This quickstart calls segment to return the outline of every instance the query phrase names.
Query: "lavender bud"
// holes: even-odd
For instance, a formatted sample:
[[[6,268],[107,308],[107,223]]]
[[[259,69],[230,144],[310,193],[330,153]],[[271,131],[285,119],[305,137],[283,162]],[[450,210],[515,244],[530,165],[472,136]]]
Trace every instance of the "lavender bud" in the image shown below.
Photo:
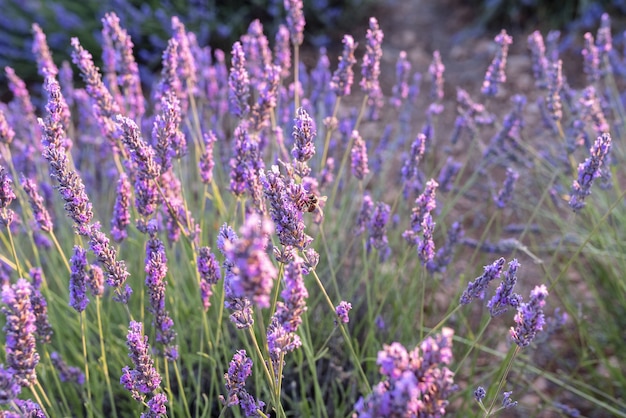
[[[499,46],[497,53],[489,67],[486,73],[481,92],[487,96],[495,96],[498,91],[498,86],[506,81],[506,75],[505,71],[509,45],[512,44],[512,37],[508,35],[504,29],[503,29],[500,34],[495,37],[495,41]]]
[[[229,109],[231,113],[238,117],[243,119],[248,113],[250,109],[248,102],[250,94],[250,81],[248,73],[246,69],[246,59],[240,42],[235,42],[232,49],[232,65],[228,81],[229,87]]]
[[[590,190],[593,183],[594,179],[600,176],[604,161],[609,153],[611,148],[611,137],[609,133],[604,133],[597,138],[590,150],[591,156],[586,159],[584,163],[579,164],[578,171],[578,179],[574,181],[571,192],[571,196],[569,202],[569,206],[575,211],[582,209],[585,205],[584,199],[591,194]]]
[[[113,210],[113,215],[111,221],[111,235],[116,242],[120,242],[127,237],[127,233],[126,229],[130,222],[130,210],[131,186],[126,174],[122,173],[119,178],[116,191],[116,198]]]
[[[509,263],[508,269],[504,274],[503,280],[498,287],[494,295],[487,305],[492,317],[497,316],[505,312],[508,306],[516,308],[520,305],[522,298],[519,294],[513,293],[513,289],[517,281],[516,273],[520,265],[516,258]]]
[[[505,258],[500,258],[490,265],[484,267],[484,273],[468,284],[467,288],[463,293],[460,299],[460,303],[463,305],[468,304],[475,298],[483,299],[485,291],[489,283],[493,280],[499,278],[505,262]]]
[[[199,249],[197,266],[200,277],[200,288],[204,311],[206,312],[210,306],[210,298],[212,294],[212,286],[218,282],[221,275],[220,268],[215,256],[211,251],[209,247],[202,247]]]
[[[494,197],[494,201],[499,209],[505,208],[513,197],[513,190],[515,183],[519,177],[518,173],[510,168],[507,168],[505,181],[502,189],[498,193],[496,197]]]
[[[340,97],[349,95],[350,93],[354,77],[353,66],[356,62],[354,55],[357,45],[351,35],[344,35],[342,43],[344,44],[343,52],[341,57],[339,57],[339,62],[337,70],[334,73],[330,82],[330,90]]]
[[[531,292],[528,303],[522,303],[518,306],[516,315],[514,319],[516,326],[515,328],[511,327],[510,334],[514,342],[520,347],[525,347],[529,345],[536,335],[538,331],[542,330],[545,322],[544,314],[542,309],[545,304],[545,300],[548,295],[548,291],[545,285],[536,286]]]
[[[148,337],[143,334],[143,324],[140,322],[130,321],[127,337],[127,346],[129,350],[129,355],[134,367],[132,370],[127,366],[122,369],[123,373],[120,382],[126,389],[130,391],[135,400],[141,401],[144,395],[154,391],[160,386],[161,381],[161,377],[158,372],[154,367],[154,362],[150,355],[150,348],[148,344]]]
[[[86,285],[88,278],[86,271],[87,263],[86,252],[81,246],[75,246],[74,248],[73,255],[70,260],[71,270],[69,284],[69,305],[79,313],[85,310],[89,302],[86,293]]]
[[[335,312],[339,319],[342,323],[349,323],[349,315],[348,317],[349,312],[352,308],[352,304],[348,302],[344,301],[341,301],[337,307],[336,305]]]
[[[365,142],[360,135],[358,131],[354,130],[352,132],[352,138],[353,144],[351,152],[351,166],[352,174],[359,180],[363,180],[365,176],[369,173],[367,151]]]

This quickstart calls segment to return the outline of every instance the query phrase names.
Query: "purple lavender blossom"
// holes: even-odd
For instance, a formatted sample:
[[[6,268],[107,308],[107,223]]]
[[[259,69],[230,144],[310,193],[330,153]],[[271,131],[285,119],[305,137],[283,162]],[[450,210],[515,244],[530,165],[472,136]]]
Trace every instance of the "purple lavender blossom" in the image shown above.
[[[125,173],[121,173],[118,182],[116,190],[116,199],[113,209],[113,213],[111,221],[111,235],[116,242],[122,242],[127,236],[126,228],[130,223],[130,210],[131,186],[128,177]]]
[[[538,88],[543,89],[547,87],[548,67],[549,63],[546,57],[546,50],[543,38],[539,31],[534,31],[528,38],[528,46],[531,51],[532,67],[536,85]]]
[[[264,70],[260,76],[261,78],[256,83],[259,87],[259,92],[257,101],[252,107],[250,120],[252,128],[256,131],[261,131],[264,127],[268,126],[271,117],[272,111],[277,105],[278,92],[280,88],[280,67],[269,64],[264,67]]]
[[[311,72],[311,79],[312,83],[310,100],[311,104],[316,105],[322,101],[326,104],[328,102],[327,97],[329,95],[330,91],[329,87],[332,76],[330,70],[330,62],[327,53],[326,48],[322,47],[321,46],[319,54],[320,54],[315,67]],[[330,114],[333,110],[328,108],[333,105],[331,105],[326,107],[326,114]]]
[[[294,46],[298,46],[302,44],[304,37],[303,35],[305,24],[303,9],[303,4],[302,0],[284,0],[284,6],[287,13],[287,26],[289,30],[291,41]]]
[[[366,51],[363,58],[362,71],[362,78],[360,82],[360,86],[365,93],[371,97],[378,97],[382,95],[379,84],[380,68],[380,61],[383,55],[382,48],[382,43],[384,35],[378,24],[377,18],[371,17],[369,20],[369,28],[366,35]]]
[[[542,309],[545,304],[545,300],[548,295],[548,291],[545,285],[541,285],[535,287],[530,294],[530,298],[528,302],[519,304],[514,320],[516,324],[515,328],[511,327],[510,334],[514,342],[520,347],[525,347],[529,345],[536,335],[538,331],[542,330],[545,322],[544,314]]]
[[[361,235],[366,229],[372,219],[374,207],[374,203],[369,193],[365,192],[363,196],[363,199],[359,213],[356,219],[356,225],[354,233],[357,236]]]
[[[87,264],[86,251],[82,247],[78,246],[74,246],[73,254],[70,260],[71,269],[69,283],[69,305],[79,313],[85,310],[89,302],[86,292],[86,285],[88,277],[86,271]]]
[[[276,311],[274,315],[286,332],[296,332],[302,321],[301,315],[307,310],[306,299],[309,295],[304,283],[303,274],[308,274],[308,269],[304,266],[304,261],[300,256],[295,255],[292,261],[285,266],[284,281],[284,287],[281,293],[282,301],[277,301]]]
[[[0,209],[6,209],[16,197],[12,186],[13,182],[8,173],[4,167],[0,166]]]
[[[456,176],[460,170],[462,164],[456,161],[452,157],[448,157],[444,166],[442,167],[437,180],[439,184],[439,190],[443,193],[450,192],[453,186],[454,180]]]
[[[365,142],[357,130],[352,130],[352,137],[353,145],[351,151],[351,171],[355,178],[362,181],[369,172],[367,151]]]
[[[508,35],[504,29],[494,38],[499,47],[496,55],[487,70],[481,91],[485,96],[494,96],[497,94],[499,85],[506,82],[506,75],[505,71],[509,45],[513,42],[512,37]]]
[[[204,311],[206,312],[210,306],[210,298],[212,294],[212,286],[216,284],[219,280],[221,275],[220,268],[215,256],[209,247],[201,247],[198,251],[197,269],[200,276],[200,288]]]
[[[400,343],[385,345],[383,350],[379,352],[377,363],[381,366],[380,373],[387,378],[374,386],[372,393],[365,397],[361,397],[354,406],[357,417],[366,418],[406,416],[417,417],[425,416],[432,417],[441,417],[445,415],[449,396],[458,388],[454,384],[454,373],[445,366],[450,363],[452,356],[451,348],[453,332],[450,328],[443,328],[442,334],[428,338],[412,351],[408,352]]]
[[[217,139],[215,133],[211,130],[208,132],[203,134],[204,150],[201,155],[199,162],[199,170],[201,179],[204,184],[211,184],[213,177],[213,169],[215,164],[213,155],[213,151],[214,145]]]
[[[443,64],[441,60],[441,56],[438,50],[433,52],[433,59],[430,65],[428,70],[431,77],[431,85],[430,98],[434,100],[442,100],[444,96],[444,79],[443,75],[445,70],[445,66]]]
[[[479,386],[474,392],[474,397],[476,401],[481,402],[486,396],[486,392],[484,388],[485,387]]]
[[[591,156],[578,166],[578,179],[573,182],[569,204],[569,206],[575,211],[582,209],[585,205],[584,199],[591,194],[590,190],[593,183],[594,179],[600,176],[604,161],[609,153],[611,148],[611,137],[609,133],[604,133],[597,138],[590,150]]]
[[[422,224],[425,218],[436,206],[435,194],[438,187],[438,183],[434,179],[430,179],[427,183],[423,192],[415,201],[415,205],[412,210],[411,219],[411,228],[405,231],[402,236],[411,245],[417,245],[419,239],[418,235],[422,230]]]
[[[177,335],[173,328],[174,324],[172,319],[165,307],[165,292],[167,284],[165,278],[167,274],[167,258],[164,245],[156,236],[152,235],[147,243],[146,248],[145,268],[146,276],[145,283],[148,290],[149,302],[148,309],[153,316],[152,324],[156,330],[156,341],[164,345],[164,355],[170,361],[175,361],[178,357],[178,347],[173,344]]]
[[[104,84],[98,68],[93,63],[92,55],[81,46],[78,38],[73,37],[71,43],[73,48],[72,57],[72,62],[80,69],[81,77],[86,85],[86,91],[91,98],[94,104],[93,111],[103,134],[110,139],[114,151],[117,147],[114,145],[112,135],[115,128],[112,119],[114,115],[119,114],[121,110],[111,94]]]
[[[69,382],[79,385],[85,384],[85,376],[83,372],[78,367],[70,366],[61,358],[60,354],[56,352],[52,352],[50,356],[53,366],[59,375],[60,381],[64,383]]]
[[[300,162],[305,163],[312,158],[315,153],[314,139],[317,133],[315,127],[314,121],[304,109],[301,107],[296,110],[296,117],[294,120],[294,126],[292,135],[294,140],[294,145],[291,154],[294,159]]]
[[[60,123],[60,109],[59,104],[60,88],[55,79],[47,78],[46,89],[50,95],[47,107],[48,115],[45,123],[40,119],[38,120],[43,132],[42,141],[45,147],[43,155],[50,165],[50,175],[58,180],[58,190],[65,203],[64,207],[68,216],[74,220],[77,231],[80,235],[88,235],[88,226],[93,217],[92,205],[85,191],[85,187],[79,175],[70,166],[69,159],[63,146],[64,130]]]
[[[392,97],[390,98],[390,102],[395,108],[399,109],[402,105],[403,101],[407,99],[409,91],[409,83],[408,85],[411,69],[411,64],[407,57],[406,51],[400,51],[396,65],[396,83],[392,89]]]
[[[50,343],[52,337],[53,331],[48,318],[47,302],[40,290],[43,282],[43,271],[39,268],[31,268],[29,274],[32,279],[31,287],[32,285],[31,304],[32,310],[36,318],[36,338],[39,343]]]
[[[98,262],[107,274],[107,284],[119,292],[113,299],[126,304],[133,290],[127,285],[124,290],[122,287],[130,274],[129,273],[124,262],[117,260],[117,251],[111,244],[109,238],[101,231],[100,223],[94,223],[88,232],[90,249],[94,254]]]
[[[505,409],[513,408],[513,407],[517,406],[518,402],[516,401],[512,401],[511,399],[512,391],[506,391],[504,392],[503,393],[503,398],[502,407]]]
[[[232,360],[229,365],[228,373],[224,375],[226,389],[228,392],[226,403],[227,406],[233,406],[239,404],[247,417],[258,417],[262,416],[256,411],[264,409],[265,402],[255,400],[246,390],[245,385],[246,380],[252,373],[252,360],[248,358],[245,350],[239,350],[234,355]]]
[[[41,409],[40,405],[29,399],[25,400],[17,399],[14,401],[16,409],[21,413],[13,415],[11,412],[7,413],[7,418],[22,418],[26,417],[31,418],[47,418],[47,416]]]
[[[174,38],[169,38],[167,46],[162,55],[162,66],[161,77],[157,91],[157,96],[160,100],[161,96],[168,94],[168,92],[172,92],[179,98],[183,96],[181,81],[177,72],[179,51],[179,42]]]
[[[139,128],[135,122],[129,118],[117,114],[115,121],[118,125],[118,130],[116,134],[127,148],[130,154],[131,159],[136,166],[140,174],[147,179],[156,179],[161,172],[160,167],[155,160],[155,151],[141,136]]]
[[[246,59],[240,42],[235,42],[233,46],[231,54],[232,56],[231,60],[232,64],[228,81],[229,87],[229,109],[231,113],[240,118],[245,118],[249,112],[250,108],[248,102],[250,95],[250,81],[248,73],[246,69]]]
[[[291,61],[290,36],[290,32],[287,26],[280,24],[275,37],[274,56],[273,64],[280,68],[280,74],[281,78],[285,78],[289,76],[292,64]]]
[[[507,168],[505,181],[502,188],[494,198],[494,202],[499,209],[505,208],[511,200],[513,196],[513,191],[515,183],[520,175],[517,172],[510,168]]]
[[[594,36],[588,31],[584,36],[584,47],[581,52],[583,59],[583,70],[587,77],[587,80],[590,84],[600,80],[600,62],[598,50],[594,43]]]
[[[255,19],[249,24],[247,32],[240,37],[241,41],[246,63],[246,67],[249,72],[251,85],[261,87],[265,77],[264,72],[268,67],[273,68],[271,64],[272,56],[269,46],[269,42],[263,30],[263,26],[259,19]],[[280,69],[276,69],[277,78],[279,78]]]
[[[103,28],[102,33],[104,38],[110,42],[113,47],[115,61],[114,66],[117,73],[117,83],[121,88],[124,94],[127,116],[134,120],[139,120],[145,112],[145,102],[141,86],[138,66],[133,55],[133,49],[134,45],[126,30],[121,27],[119,18],[114,12],[106,13],[102,20]]]
[[[436,224],[432,221],[432,217],[430,213],[427,213],[424,218],[421,225],[422,237],[418,240],[417,247],[418,256],[423,265],[427,265],[434,260],[435,253],[435,246],[433,238],[433,233],[435,225]]]
[[[171,17],[171,24],[174,34],[174,38],[178,42],[177,55],[178,62],[177,69],[177,73],[182,83],[183,81],[183,89],[186,93],[186,96],[194,93],[197,82],[197,72],[196,63],[191,51],[189,39],[185,26],[176,15]],[[183,104],[183,108],[186,109],[186,104]]]
[[[229,281],[229,286],[232,297],[239,298],[248,297],[260,308],[267,308],[270,304],[270,294],[277,271],[267,253],[267,247],[269,236],[273,231],[273,224],[269,219],[265,219],[255,214],[250,214],[239,232],[239,238],[234,242],[228,241],[224,242],[225,255],[232,267],[230,271],[232,275]]]
[[[344,46],[342,55],[339,59],[338,69],[333,74],[330,84],[330,89],[339,97],[350,95],[351,88],[354,78],[353,66],[356,62],[356,58],[354,57],[354,53],[358,44],[355,42],[353,37],[349,35],[344,35],[342,42]]]
[[[33,386],[37,381],[35,368],[39,362],[40,357],[36,350],[36,341],[35,337],[36,327],[36,317],[33,311],[31,302],[32,286],[27,280],[20,278],[15,284],[2,287],[2,301],[4,305],[1,310],[7,319],[3,329],[6,335],[5,349],[6,353],[6,364],[16,383],[23,387]]]
[[[32,51],[36,58],[38,66],[38,73],[45,78],[48,76],[57,76],[59,72],[58,68],[54,63],[47,42],[46,37],[41,28],[37,23],[33,23],[32,30],[34,36],[34,40],[32,48]]]
[[[22,186],[28,197],[30,206],[39,229],[46,232],[50,232],[53,230],[53,226],[50,214],[45,206],[43,197],[38,192],[38,188],[36,182],[31,179],[26,178],[22,176],[21,181]]]
[[[516,308],[520,305],[522,298],[519,294],[513,293],[513,289],[517,281],[516,273],[520,265],[517,259],[513,259],[508,266],[508,270],[504,273],[504,277],[491,300],[488,302],[487,306],[492,317],[500,315],[506,311],[508,306]]]
[[[373,248],[379,251],[380,259],[384,261],[390,256],[390,250],[386,230],[391,210],[390,206],[383,202],[377,202],[375,205],[368,223],[369,234],[366,247],[369,252]]]
[[[411,145],[411,150],[402,167],[401,172],[403,183],[403,195],[407,200],[412,189],[421,188],[421,175],[419,169],[419,164],[425,152],[426,141],[426,137],[423,133],[419,133]]]
[[[161,96],[160,103],[160,108],[155,116],[152,131],[152,142],[155,151],[154,154],[155,163],[160,167],[160,171],[164,172],[170,169],[172,164],[172,156],[180,157],[186,154],[187,145],[185,135],[180,131],[181,113],[180,102],[173,91],[169,91]]]
[[[129,350],[129,355],[134,367],[132,370],[126,365],[122,370],[122,376],[119,381],[126,389],[130,391],[134,399],[141,402],[146,394],[151,393],[159,387],[161,382],[161,377],[155,368],[153,360],[150,355],[150,348],[148,342],[148,336],[143,335],[143,324],[140,322],[130,321],[127,337],[127,346]]]
[[[3,364],[0,364],[0,404],[7,404],[16,399],[21,391],[21,386],[17,382],[14,377],[14,373],[9,369],[5,369]]]
[[[502,272],[505,261],[505,259],[501,257],[493,263],[484,267],[484,271],[482,275],[476,278],[474,281],[470,282],[460,298],[460,303],[463,305],[471,303],[474,298],[484,299],[485,291],[489,283],[494,280],[499,278]]]
[[[348,302],[344,301],[342,301],[335,307],[335,312],[339,319],[342,323],[349,323],[349,312],[352,308],[352,304]]]
[[[15,136],[15,132],[8,122],[4,113],[0,107],[0,142],[8,146],[12,143]]]
[[[560,60],[550,64],[548,68],[548,92],[545,98],[545,105],[553,120],[557,122],[561,120],[563,115],[562,112],[562,106],[560,94],[563,87],[562,65],[562,61]]]
[[[230,177],[230,191],[237,197],[243,195],[251,181],[256,175],[254,168],[256,164],[262,164],[258,144],[250,135],[248,131],[248,123],[242,122],[235,128],[233,146],[233,155],[229,162],[231,168]]]
[[[597,32],[596,41],[597,39],[596,45],[598,50],[599,56],[600,61],[608,63],[608,55],[612,49],[612,43],[611,24],[610,17],[607,13],[603,13],[601,17],[601,21],[600,26]]]
[[[147,402],[148,410],[141,414],[140,418],[159,418],[166,417],[167,411],[165,404],[168,402],[166,395],[162,393],[157,393]]]
[[[299,336],[294,332],[288,332],[276,316],[273,316],[267,329],[266,336],[270,360],[275,376],[279,376],[279,374],[284,365],[284,355],[293,351],[302,346],[302,342]]]
[[[14,127],[18,132],[20,137],[29,138],[32,136],[33,122],[36,120],[35,115],[35,109],[25,83],[21,78],[17,76],[13,68],[7,66],[5,69],[5,74],[8,80],[9,88],[15,98],[12,104],[15,104],[14,113],[19,114],[21,117],[14,121],[15,125]]]
[[[579,100],[581,107],[581,119],[585,121],[588,120],[593,123],[593,127],[597,135],[601,135],[606,132],[609,132],[610,126],[605,117],[601,102],[601,97],[598,97],[595,87],[590,85],[584,89]]]
[[[277,166],[272,166],[270,170],[262,172],[260,178],[264,188],[264,194],[270,205],[269,210],[271,218],[275,225],[277,234],[282,245],[295,247],[299,249],[305,249],[313,239],[305,233],[305,225],[303,219],[303,211],[308,200],[308,193],[301,184],[295,184],[291,178],[287,179],[281,175]]]

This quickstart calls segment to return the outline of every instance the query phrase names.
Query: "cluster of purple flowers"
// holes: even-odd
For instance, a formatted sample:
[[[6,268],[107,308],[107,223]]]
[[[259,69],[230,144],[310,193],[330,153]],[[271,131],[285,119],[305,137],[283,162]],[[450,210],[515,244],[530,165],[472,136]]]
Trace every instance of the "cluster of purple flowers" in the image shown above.
[[[385,345],[383,350],[378,353],[377,363],[380,367],[380,372],[385,378],[373,388],[372,393],[365,397],[360,398],[355,405],[355,417],[366,418],[403,416],[418,417],[422,416],[435,417],[443,417],[446,413],[448,398],[457,388],[454,382],[454,373],[447,367],[452,359],[452,339],[454,332],[449,328],[445,328],[435,337],[429,337],[413,350],[409,352],[402,344],[396,342],[389,345]]]

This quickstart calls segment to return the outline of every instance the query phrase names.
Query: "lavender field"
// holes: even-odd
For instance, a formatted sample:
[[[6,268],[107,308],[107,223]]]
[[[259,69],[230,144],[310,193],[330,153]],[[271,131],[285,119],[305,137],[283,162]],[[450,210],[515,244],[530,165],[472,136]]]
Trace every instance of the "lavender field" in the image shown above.
[[[532,31],[514,38],[505,28],[493,34],[478,84],[456,85],[446,78],[447,51],[429,50],[427,64],[401,49],[389,61],[387,29],[371,16],[368,29],[332,40],[334,47],[314,49],[304,43],[306,19],[301,0],[284,0],[279,29],[270,31],[262,20],[253,20],[228,51],[202,44],[181,18],[170,16],[169,40],[159,59],[159,73],[146,75],[124,23],[113,10],[101,19],[102,57],[95,57],[78,37],[67,37],[71,62],[54,58],[42,25],[32,24],[32,66],[37,68],[37,82],[28,83],[9,65],[0,81],[10,93],[0,108],[0,274],[1,284],[0,416],[5,417],[558,417],[626,417],[626,168],[626,136],[624,35],[614,42],[609,13],[564,52],[561,32]],[[509,63],[509,49],[521,46],[525,57]]]

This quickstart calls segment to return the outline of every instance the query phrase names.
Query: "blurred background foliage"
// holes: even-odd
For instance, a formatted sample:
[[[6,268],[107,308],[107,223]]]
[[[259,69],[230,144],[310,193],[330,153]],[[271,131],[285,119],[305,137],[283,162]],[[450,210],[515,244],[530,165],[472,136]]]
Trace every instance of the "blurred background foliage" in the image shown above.
[[[31,24],[37,22],[46,34],[56,64],[69,59],[71,37],[77,36],[84,47],[94,55],[96,62],[100,62],[101,19],[108,11],[115,11],[135,43],[135,54],[142,70],[148,72],[158,71],[162,53],[171,34],[171,16],[178,16],[189,31],[195,33],[201,46],[210,45],[228,52],[236,39],[244,33],[252,20],[260,19],[271,42],[279,23],[284,21],[284,0],[258,0],[236,1],[211,0],[2,0],[0,18],[0,101],[8,101],[7,87],[3,69],[8,65],[13,67],[18,75],[28,82],[40,82],[31,48],[32,43]],[[475,18],[467,23],[468,29],[464,35],[471,36],[486,31],[490,33],[505,28],[510,31],[532,28],[566,30],[570,33],[581,33],[596,27],[600,15],[605,11],[611,13],[614,21],[617,16],[626,14],[626,0],[568,0],[564,1],[540,0],[449,0],[446,7],[454,7],[455,2],[475,9]],[[368,17],[374,15],[382,19],[385,13],[394,13],[394,4],[402,0],[305,0],[306,32],[305,47],[329,46],[331,40],[340,39],[343,34],[366,27]],[[429,0],[407,0],[414,2],[416,7]]]

